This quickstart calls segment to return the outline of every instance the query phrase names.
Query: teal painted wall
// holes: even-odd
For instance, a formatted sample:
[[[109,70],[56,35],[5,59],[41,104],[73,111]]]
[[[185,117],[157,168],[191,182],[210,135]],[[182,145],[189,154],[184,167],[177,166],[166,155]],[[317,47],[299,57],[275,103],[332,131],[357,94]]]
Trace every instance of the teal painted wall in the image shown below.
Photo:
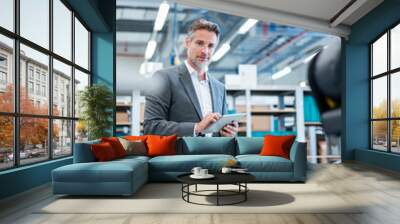
[[[108,1],[98,1],[97,6],[103,17],[105,22],[109,28],[107,32],[100,31],[98,32],[93,31],[91,39],[92,47],[92,53],[91,51],[92,59],[92,83],[95,84],[96,83],[103,84],[109,87],[112,92],[114,96],[114,106],[116,101],[116,48],[115,50],[116,44],[116,0],[110,0]],[[115,107],[114,107],[112,120],[113,125],[109,128],[109,132],[115,136],[115,116]]]
[[[369,59],[368,44],[360,44],[348,43],[345,50],[346,52],[346,80],[345,85],[346,91],[345,108],[344,112],[345,126],[344,150],[342,150],[342,160],[354,160],[354,148],[368,148],[369,143],[369,78]]]
[[[79,0],[67,0],[66,2],[70,4],[73,9],[79,14],[79,16],[89,28],[92,33],[91,43],[92,43],[91,59],[92,83],[104,83],[115,93],[115,31],[115,0],[89,0],[85,1]],[[22,192],[47,183],[51,180],[51,171],[56,168],[62,166],[72,163],[72,157],[51,161],[0,172],[0,199]],[[113,131],[113,127],[110,127],[110,131]],[[115,118],[115,112],[113,119]]]
[[[355,160],[367,163],[371,165],[388,169],[395,171],[400,172],[400,164],[399,166],[400,159],[400,155],[392,154],[393,153],[381,152],[377,151],[371,152],[371,150],[360,149],[356,149],[355,152]]]
[[[368,44],[394,24],[400,22],[400,0],[386,0],[352,26],[351,34],[345,46],[346,60],[345,92],[344,119],[345,127],[343,139],[342,160],[356,160],[394,170],[398,170],[400,162],[399,156],[393,156],[389,159],[387,155],[383,156],[381,153],[369,150],[369,129],[370,127],[369,120],[369,49]]]
[[[114,65],[113,60],[114,62],[113,47],[113,33],[93,33],[91,38],[92,42],[92,73],[93,77],[92,78],[93,83],[99,83],[104,84],[112,89],[114,85]]]
[[[13,195],[30,189],[47,183],[51,180],[51,171],[56,168],[62,166],[67,165],[72,163],[72,157],[64,158],[64,159],[49,161],[43,163],[26,166],[10,170],[0,172],[0,180],[1,186],[0,195],[0,199],[11,196]]]
[[[114,96],[116,95],[115,80],[116,80],[114,75],[115,67],[114,69],[115,64],[114,43],[114,33],[93,33],[91,38],[92,42],[92,84],[98,83],[103,84],[109,87],[112,91]],[[113,133],[115,129],[115,125],[109,128],[110,133]],[[114,113],[113,120],[113,124],[115,124],[115,108]],[[114,101],[115,103],[115,96]]]
[[[109,16],[109,12],[104,11],[111,10],[115,4],[115,0],[65,0],[74,10],[90,29],[94,32],[111,32],[111,27],[113,23]]]

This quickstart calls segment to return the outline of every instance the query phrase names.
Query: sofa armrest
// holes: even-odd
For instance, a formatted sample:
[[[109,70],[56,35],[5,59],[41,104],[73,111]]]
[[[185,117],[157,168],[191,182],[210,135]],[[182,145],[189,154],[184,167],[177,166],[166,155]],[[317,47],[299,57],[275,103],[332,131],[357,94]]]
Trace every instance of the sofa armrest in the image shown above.
[[[94,144],[100,143],[100,141],[99,140],[95,140],[93,141],[78,143],[74,143],[73,163],[78,163],[95,162],[96,160],[91,150],[91,145]]]
[[[294,168],[293,173],[293,177],[295,181],[305,181],[306,179],[307,165],[307,153],[306,142],[296,142],[298,141],[294,142],[291,148],[290,155],[290,159],[293,163]]]

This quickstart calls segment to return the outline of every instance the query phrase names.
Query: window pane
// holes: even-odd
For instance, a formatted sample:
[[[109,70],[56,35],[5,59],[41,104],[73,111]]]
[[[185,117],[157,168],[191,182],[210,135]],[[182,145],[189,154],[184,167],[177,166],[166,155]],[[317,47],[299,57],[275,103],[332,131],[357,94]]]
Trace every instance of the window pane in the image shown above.
[[[58,157],[72,154],[72,121],[70,120],[53,120],[53,157]]]
[[[400,88],[399,90],[400,84],[400,72],[393,74],[391,76],[391,116],[394,117],[400,118]]]
[[[48,119],[40,118],[21,117],[20,120],[20,164],[25,164],[37,162],[43,160],[49,159],[48,148]]]
[[[53,98],[53,115],[67,117],[72,117],[72,77],[71,72],[72,74],[71,66],[65,64],[59,61],[54,59],[53,62],[53,92],[52,90]]]
[[[14,13],[13,0],[1,0],[0,3],[0,26],[7,29],[11,31],[14,31],[13,24],[14,24],[13,21]]]
[[[47,115],[48,113],[49,98],[48,89],[48,56],[37,51],[22,44],[21,43],[20,83],[21,81],[20,94],[20,107],[21,113],[30,114],[34,114]]]
[[[72,23],[71,25],[72,12],[59,0],[53,0],[53,18],[54,16],[53,25],[53,51],[58,54],[70,60],[71,60],[71,51],[72,45],[71,41],[72,35]]]
[[[80,100],[80,94],[89,84],[89,75],[80,71],[80,70],[75,69],[75,117],[79,117],[81,113],[81,107],[79,106]]]
[[[13,57],[13,40],[2,35],[0,35],[0,111],[5,112],[14,112],[14,88]]]
[[[0,116],[0,166],[0,170],[5,168],[12,167],[14,163],[13,144],[13,128],[14,130],[13,123],[13,118],[9,116]]]
[[[385,34],[374,43],[373,44],[372,48],[373,48],[372,56],[373,76],[387,71],[387,34]]]
[[[373,87],[372,85],[373,90],[372,94],[373,100],[372,98],[373,104],[373,113],[372,118],[387,118],[387,77],[385,76],[373,80]]]
[[[391,151],[393,152],[400,153],[400,120],[394,120],[392,121],[391,122],[391,142],[392,140],[391,147]]]
[[[387,151],[387,121],[373,121],[372,124],[372,133],[373,149],[385,151]]]
[[[400,24],[391,30],[391,69],[394,69],[400,67]]]
[[[75,63],[86,69],[89,69],[89,51],[88,53],[89,47],[89,33],[86,29],[76,17],[75,19]]]
[[[22,36],[31,41],[43,47],[48,49],[49,43],[49,0],[34,0],[36,1],[28,0],[20,0],[20,32]]]
[[[88,140],[88,131],[87,126],[85,121],[81,120],[77,121],[75,121],[75,143],[79,142],[83,142]]]

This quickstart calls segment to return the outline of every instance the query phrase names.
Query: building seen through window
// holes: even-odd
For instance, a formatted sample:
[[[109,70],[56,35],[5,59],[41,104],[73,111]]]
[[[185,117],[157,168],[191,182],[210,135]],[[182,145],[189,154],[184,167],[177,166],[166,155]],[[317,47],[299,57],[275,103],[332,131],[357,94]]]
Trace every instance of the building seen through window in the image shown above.
[[[90,46],[89,39],[90,33],[87,28],[61,0],[52,0],[53,4],[49,4],[48,0],[31,1],[27,0],[20,0],[20,11],[16,14],[3,14],[3,8],[13,13],[13,1],[8,1],[1,2],[0,17],[0,26],[16,34],[13,28],[13,17],[20,15],[18,27],[20,32],[14,36],[0,30],[0,122],[1,126],[0,133],[0,170],[11,168],[18,166],[40,162],[55,158],[72,155],[73,140],[83,140],[87,139],[85,126],[81,126],[78,132],[74,126],[79,118],[79,113],[74,115],[73,101],[75,98],[75,105],[79,105],[79,94],[90,82],[89,58]],[[74,60],[82,63],[78,64],[74,63],[71,56],[76,50],[71,48],[74,41],[79,43],[82,48]],[[79,72],[85,81],[82,85],[80,78],[74,78],[73,71]],[[73,33],[73,22],[80,25]],[[59,62],[53,54],[64,59]],[[75,85],[82,87],[75,90],[71,87]],[[53,12],[51,18],[49,12],[52,5]],[[53,24],[53,28],[49,30],[49,24]],[[18,129],[19,133],[14,133],[14,129]],[[53,42],[53,47],[50,46],[49,42]],[[19,70],[14,71],[17,65]],[[14,82],[16,77],[19,82]],[[49,35],[52,29],[53,35]],[[38,10],[43,13],[37,14]],[[20,61],[15,61],[16,57]]]

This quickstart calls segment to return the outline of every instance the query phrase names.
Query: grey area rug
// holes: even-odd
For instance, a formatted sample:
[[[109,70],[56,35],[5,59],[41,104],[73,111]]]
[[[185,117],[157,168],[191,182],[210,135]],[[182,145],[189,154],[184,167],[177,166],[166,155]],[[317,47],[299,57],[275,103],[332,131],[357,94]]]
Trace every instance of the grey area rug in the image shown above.
[[[278,183],[267,184],[263,183],[257,184],[248,184],[249,189],[247,201],[236,205],[216,206],[198,205],[188,203],[182,200],[181,195],[181,185],[176,183],[152,183],[144,185],[135,195],[129,197],[78,197],[66,196],[58,197],[53,201],[39,208],[35,213],[67,214],[95,214],[156,213],[360,213],[360,205],[353,204],[345,201],[341,198],[331,192],[320,186],[315,184],[294,184],[290,183],[286,184]],[[215,203],[216,201],[214,196],[201,197],[199,196],[194,196],[190,199],[195,202],[211,204]],[[209,190],[216,189],[214,185],[201,185],[197,190]],[[222,202],[228,203],[241,198],[231,197],[224,197]],[[223,188],[228,190],[235,187],[230,185]]]

